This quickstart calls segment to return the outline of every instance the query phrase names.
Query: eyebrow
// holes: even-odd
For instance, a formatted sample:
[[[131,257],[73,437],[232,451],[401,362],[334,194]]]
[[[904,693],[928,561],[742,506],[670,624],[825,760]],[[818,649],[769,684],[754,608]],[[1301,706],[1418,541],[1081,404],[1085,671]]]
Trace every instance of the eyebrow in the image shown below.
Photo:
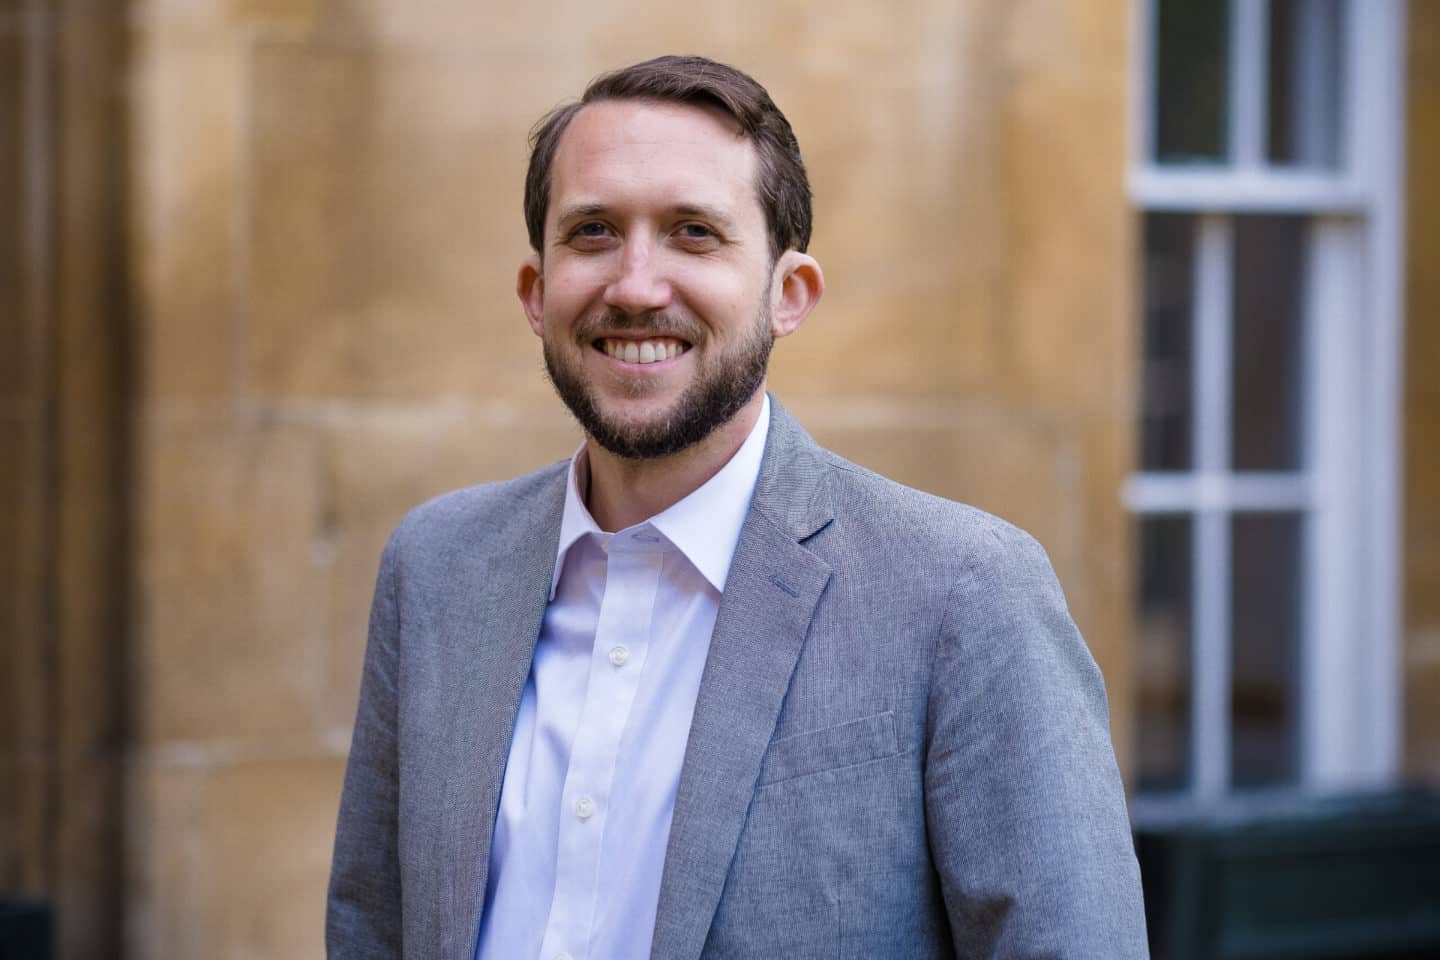
[[[715,224],[727,232],[733,232],[735,225],[734,220],[720,208],[708,204],[690,203],[682,203],[669,208],[669,212],[672,216],[701,219]],[[556,225],[562,228],[576,220],[594,216],[600,216],[610,212],[611,208],[601,203],[581,203],[560,209],[557,216]]]
[[[608,210],[603,204],[595,203],[575,205],[561,209],[557,215],[557,224],[562,226],[573,220],[603,214]]]

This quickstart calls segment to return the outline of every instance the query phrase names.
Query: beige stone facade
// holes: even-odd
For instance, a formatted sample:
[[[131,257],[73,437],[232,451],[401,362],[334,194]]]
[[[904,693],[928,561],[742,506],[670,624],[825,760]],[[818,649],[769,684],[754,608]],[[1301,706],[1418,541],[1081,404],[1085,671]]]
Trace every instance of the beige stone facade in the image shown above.
[[[569,454],[579,438],[542,376],[539,352],[511,290],[526,245],[519,200],[529,125],[603,69],[665,51],[699,52],[740,65],[764,81],[794,123],[816,188],[815,254],[827,270],[828,294],[802,332],[777,347],[771,388],[823,444],[904,482],[995,511],[1028,528],[1047,548],[1108,683],[1118,754],[1128,764],[1133,725],[1130,525],[1118,492],[1133,462],[1137,342],[1135,218],[1124,189],[1130,15],[1117,0],[709,4],[332,0],[137,0],[129,4],[0,0],[0,375],[0,541],[0,630],[0,836],[0,892],[48,896],[62,908],[61,957],[103,956],[124,940],[132,957],[295,959],[320,955],[324,890],[375,565],[386,534],[410,506],[449,488],[513,476]],[[1419,258],[1440,248],[1440,199],[1421,177],[1411,187],[1427,211],[1411,222],[1408,563],[1411,769],[1440,778],[1440,513],[1440,394],[1432,381],[1440,301]],[[1412,71],[1412,171],[1437,165],[1435,56]],[[1433,7],[1415,49],[1440,50]]]
[[[1406,772],[1413,777],[1440,784],[1440,272],[1435,268],[1440,254],[1440,186],[1433,173],[1440,168],[1440,5],[1414,2],[1411,6],[1408,67],[1407,229],[1405,399],[1404,545],[1405,592],[1404,723],[1406,742]]]

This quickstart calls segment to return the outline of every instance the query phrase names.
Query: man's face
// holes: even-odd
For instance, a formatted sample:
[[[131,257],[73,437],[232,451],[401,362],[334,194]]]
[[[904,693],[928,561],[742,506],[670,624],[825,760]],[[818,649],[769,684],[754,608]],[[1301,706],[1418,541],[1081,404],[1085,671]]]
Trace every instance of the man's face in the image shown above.
[[[763,382],[772,342],[772,268],[765,218],[756,193],[755,147],[722,112],[690,106],[644,101],[603,101],[581,108],[563,135],[553,164],[542,267],[535,257],[522,268],[520,292],[533,328],[543,339],[546,365],[556,389],[589,435],[608,451],[632,459],[666,456],[700,441],[752,399]]]

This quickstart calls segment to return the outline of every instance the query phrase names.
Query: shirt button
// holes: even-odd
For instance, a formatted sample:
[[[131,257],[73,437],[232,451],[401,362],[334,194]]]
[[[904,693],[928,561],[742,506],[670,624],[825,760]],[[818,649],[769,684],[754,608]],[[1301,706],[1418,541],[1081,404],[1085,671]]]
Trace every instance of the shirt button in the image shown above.
[[[583,796],[577,800],[575,807],[575,812],[578,818],[583,821],[591,818],[595,812],[595,805],[593,800],[587,796]]]
[[[609,651],[608,658],[612,665],[618,668],[624,666],[628,661],[630,654],[627,648],[622,645],[617,645]]]

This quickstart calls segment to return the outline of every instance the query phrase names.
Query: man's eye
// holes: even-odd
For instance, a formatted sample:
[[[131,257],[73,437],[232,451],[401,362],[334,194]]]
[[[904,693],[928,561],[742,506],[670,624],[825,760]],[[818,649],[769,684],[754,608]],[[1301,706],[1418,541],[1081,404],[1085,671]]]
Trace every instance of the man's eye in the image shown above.
[[[715,235],[713,230],[703,224],[697,223],[687,223],[682,225],[678,231],[683,238],[689,240],[705,240],[713,238]]]
[[[603,223],[597,222],[587,222],[579,225],[573,233],[574,236],[583,237],[601,237],[605,236],[607,229]]]

